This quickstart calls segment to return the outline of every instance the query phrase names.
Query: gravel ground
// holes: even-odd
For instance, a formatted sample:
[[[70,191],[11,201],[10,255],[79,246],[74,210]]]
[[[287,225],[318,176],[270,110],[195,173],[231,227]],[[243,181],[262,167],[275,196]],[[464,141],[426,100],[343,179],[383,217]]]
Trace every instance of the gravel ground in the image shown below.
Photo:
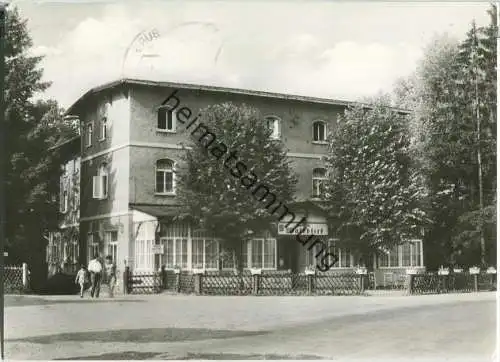
[[[73,296],[43,297],[24,296],[7,298],[5,313],[6,335],[6,358],[11,359],[236,359],[332,358],[369,359],[379,358],[400,360],[410,358],[464,360],[490,360],[495,346],[495,293],[490,293],[427,296],[315,297],[204,297],[175,295],[137,296],[121,296],[112,300],[104,298],[98,300],[82,299]]]

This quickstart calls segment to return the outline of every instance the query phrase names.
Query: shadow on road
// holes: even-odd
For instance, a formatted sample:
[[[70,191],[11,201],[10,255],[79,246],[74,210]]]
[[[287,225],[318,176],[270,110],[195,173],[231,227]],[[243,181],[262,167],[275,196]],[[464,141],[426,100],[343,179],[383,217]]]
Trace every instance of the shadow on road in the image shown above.
[[[116,299],[104,298],[100,299],[80,298],[76,295],[74,299],[48,299],[37,297],[18,295],[5,295],[4,298],[5,307],[17,307],[39,305],[67,304],[74,303],[107,303],[111,302],[116,303],[123,303],[121,302],[130,303],[142,303],[146,302],[145,300],[133,299]]]
[[[315,360],[326,359],[320,356],[304,355],[292,356],[288,355],[268,354],[237,354],[223,353],[205,354],[189,353],[185,356],[177,356],[166,353],[143,352],[125,351],[127,352],[107,353],[98,355],[79,357],[71,357],[70,360],[145,360],[150,359],[173,360],[260,360],[264,359],[275,360]],[[64,360],[62,359],[53,359],[56,360]],[[68,358],[63,359],[67,360]]]
[[[105,342],[103,343],[118,342],[147,343],[162,342],[193,341],[207,339],[222,339],[239,337],[252,336],[267,334],[267,331],[243,331],[202,329],[194,328],[149,328],[147,329],[129,329],[102,331],[95,331],[57,334],[16,339],[6,339],[10,342],[23,342],[43,344],[49,344],[59,342]]]

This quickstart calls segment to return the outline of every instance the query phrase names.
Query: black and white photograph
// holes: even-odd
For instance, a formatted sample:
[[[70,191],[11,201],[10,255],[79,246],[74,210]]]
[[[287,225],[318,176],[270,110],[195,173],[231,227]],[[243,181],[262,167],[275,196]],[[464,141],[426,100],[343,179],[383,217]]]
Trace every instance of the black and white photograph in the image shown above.
[[[498,348],[497,135],[498,58],[500,2],[233,0],[114,0],[21,0],[0,2],[0,331],[1,360],[322,360],[345,361],[498,361]]]

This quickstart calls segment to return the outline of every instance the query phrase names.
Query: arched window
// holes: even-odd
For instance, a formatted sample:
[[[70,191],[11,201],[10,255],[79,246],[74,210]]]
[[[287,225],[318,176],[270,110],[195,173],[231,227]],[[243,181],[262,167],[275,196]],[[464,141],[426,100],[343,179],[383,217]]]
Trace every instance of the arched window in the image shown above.
[[[93,133],[93,125],[92,123],[88,123],[86,126],[86,146],[89,147],[92,145]]]
[[[106,163],[103,163],[99,168],[96,176],[93,177],[93,197],[96,199],[106,199],[108,195],[108,167]]]
[[[105,116],[103,116],[101,120],[101,132],[100,139],[101,141],[106,139],[107,135],[107,117]]]
[[[313,168],[312,183],[312,196],[315,197],[320,197],[323,192],[324,184],[324,183],[327,178],[327,174],[325,169],[323,168],[315,168],[314,170]]]
[[[315,121],[313,124],[313,141],[318,142],[324,142],[326,141],[327,129],[326,123],[323,121]]]
[[[267,127],[270,131],[271,132],[270,137],[272,139],[279,139],[281,136],[281,120],[277,117],[273,116],[269,116],[265,118]]]
[[[156,162],[156,183],[155,192],[158,194],[171,194],[175,193],[174,163],[171,159],[161,159]]]
[[[107,135],[108,121],[108,117],[110,106],[110,104],[111,103],[107,102],[103,105],[102,110],[100,128],[100,139],[101,141],[106,139]]]

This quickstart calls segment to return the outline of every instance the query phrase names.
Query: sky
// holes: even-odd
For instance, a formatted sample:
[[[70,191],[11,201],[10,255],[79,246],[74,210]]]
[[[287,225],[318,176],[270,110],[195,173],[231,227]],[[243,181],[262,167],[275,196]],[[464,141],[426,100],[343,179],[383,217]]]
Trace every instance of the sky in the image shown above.
[[[463,38],[473,19],[480,25],[488,24],[488,2],[418,2],[262,1],[89,1],[53,2],[25,0],[11,2],[26,20],[34,43],[31,53],[43,56],[44,79],[53,83],[43,96],[53,98],[66,108],[92,87],[124,77],[221,86],[348,100],[353,100],[383,92],[389,92],[398,78],[410,75],[415,69],[424,49],[435,37],[445,33],[459,39]],[[141,34],[152,34],[141,43]]]

